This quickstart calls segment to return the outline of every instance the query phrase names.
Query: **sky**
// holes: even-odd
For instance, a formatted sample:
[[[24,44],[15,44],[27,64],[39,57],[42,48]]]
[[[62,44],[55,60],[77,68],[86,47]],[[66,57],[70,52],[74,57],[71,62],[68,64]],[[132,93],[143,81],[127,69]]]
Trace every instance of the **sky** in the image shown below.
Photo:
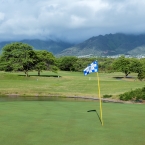
[[[120,33],[133,34],[140,34],[145,33],[145,0],[0,0],[0,41],[16,40],[29,39],[40,39],[44,40],[51,39],[67,41],[75,43],[76,42],[80,42],[90,38],[91,37],[100,35]]]

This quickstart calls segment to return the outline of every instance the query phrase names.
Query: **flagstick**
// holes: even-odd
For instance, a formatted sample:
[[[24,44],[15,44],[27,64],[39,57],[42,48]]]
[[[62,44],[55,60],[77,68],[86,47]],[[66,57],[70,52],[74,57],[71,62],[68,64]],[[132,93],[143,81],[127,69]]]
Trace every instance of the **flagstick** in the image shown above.
[[[100,89],[99,76],[97,71],[98,84],[99,97],[100,103],[100,112],[102,127],[103,125],[102,112],[102,103],[100,93]]]

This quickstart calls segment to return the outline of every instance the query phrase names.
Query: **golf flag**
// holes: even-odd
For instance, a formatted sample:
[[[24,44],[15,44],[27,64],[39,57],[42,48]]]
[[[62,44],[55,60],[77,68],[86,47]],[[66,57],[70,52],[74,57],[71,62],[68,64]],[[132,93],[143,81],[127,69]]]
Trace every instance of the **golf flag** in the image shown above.
[[[100,116],[101,120],[102,127],[103,125],[102,112],[102,104],[100,92],[100,85],[99,81],[98,68],[98,63],[99,62],[95,61],[93,62],[89,65],[87,65],[89,66],[85,68],[83,72],[84,72],[84,75],[87,75],[91,73],[96,72],[97,73],[98,83],[98,90],[99,94],[100,106],[100,114],[101,118]]]
[[[85,68],[84,71],[84,75],[88,75],[89,73],[98,72],[98,63],[99,62],[95,61],[93,62],[89,65],[87,65],[89,66]]]

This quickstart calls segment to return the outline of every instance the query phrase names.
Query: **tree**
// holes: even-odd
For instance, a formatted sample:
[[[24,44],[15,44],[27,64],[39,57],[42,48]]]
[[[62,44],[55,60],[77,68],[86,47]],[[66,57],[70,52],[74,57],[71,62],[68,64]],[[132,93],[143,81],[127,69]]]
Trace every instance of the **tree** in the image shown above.
[[[112,62],[113,64],[114,59],[110,58],[103,58],[99,60],[98,59],[99,65],[99,71],[108,72],[112,72],[113,71],[112,66]]]
[[[24,43],[19,42],[15,42],[15,43],[8,44],[3,47],[2,52],[0,66],[4,69],[2,70],[9,71],[24,71],[26,75],[27,77],[28,75],[28,71],[33,69],[34,66],[36,61],[36,55],[32,47],[32,46],[29,45]]]
[[[57,70],[58,69],[54,66],[55,64],[55,58],[52,53],[48,52],[44,50],[40,50],[42,51],[35,51],[37,59],[37,61],[35,65],[35,70],[39,71],[38,72],[38,76],[40,76],[40,72],[43,70],[50,70],[56,72]]]
[[[142,81],[145,77],[145,58],[139,60],[141,64],[139,65],[141,65],[141,69],[139,69],[138,74],[138,79]]]
[[[138,76],[137,76],[140,81],[142,81],[145,77],[145,72],[143,71],[142,71],[138,73]]]
[[[143,66],[140,60],[138,59],[132,58],[131,61],[130,65],[130,69],[132,72],[139,73],[143,70]]]
[[[143,65],[145,64],[139,59],[132,58],[131,61],[131,71],[139,74],[137,76],[139,80],[143,80],[145,77],[145,69]]]
[[[120,71],[124,73],[125,73],[125,77],[129,76],[127,75],[130,74],[131,70],[131,62],[129,58],[124,58],[126,57],[122,56],[120,57],[113,62],[113,66],[114,70]]]
[[[60,69],[66,71],[75,71],[75,66],[74,66],[77,60],[77,57],[71,56],[64,56],[66,57],[62,57],[58,59],[57,60],[57,64]]]
[[[123,56],[119,58],[115,61],[114,60],[113,67],[114,69],[120,71],[124,72],[126,77],[127,77],[130,72],[138,73],[138,79],[141,80],[145,78],[145,69],[144,62],[145,61],[134,58],[126,58]]]

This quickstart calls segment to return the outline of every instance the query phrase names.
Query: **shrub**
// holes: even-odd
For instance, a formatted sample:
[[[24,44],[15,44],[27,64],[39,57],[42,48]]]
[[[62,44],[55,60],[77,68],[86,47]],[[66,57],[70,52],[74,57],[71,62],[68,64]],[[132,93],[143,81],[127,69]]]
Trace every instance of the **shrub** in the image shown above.
[[[130,92],[124,92],[126,93],[122,94],[119,95],[121,101],[122,100],[126,101],[131,100],[135,100],[136,101],[141,100],[145,100],[145,87],[141,88],[143,89],[139,89],[128,91]]]
[[[108,98],[112,97],[112,95],[103,95],[103,98]]]

